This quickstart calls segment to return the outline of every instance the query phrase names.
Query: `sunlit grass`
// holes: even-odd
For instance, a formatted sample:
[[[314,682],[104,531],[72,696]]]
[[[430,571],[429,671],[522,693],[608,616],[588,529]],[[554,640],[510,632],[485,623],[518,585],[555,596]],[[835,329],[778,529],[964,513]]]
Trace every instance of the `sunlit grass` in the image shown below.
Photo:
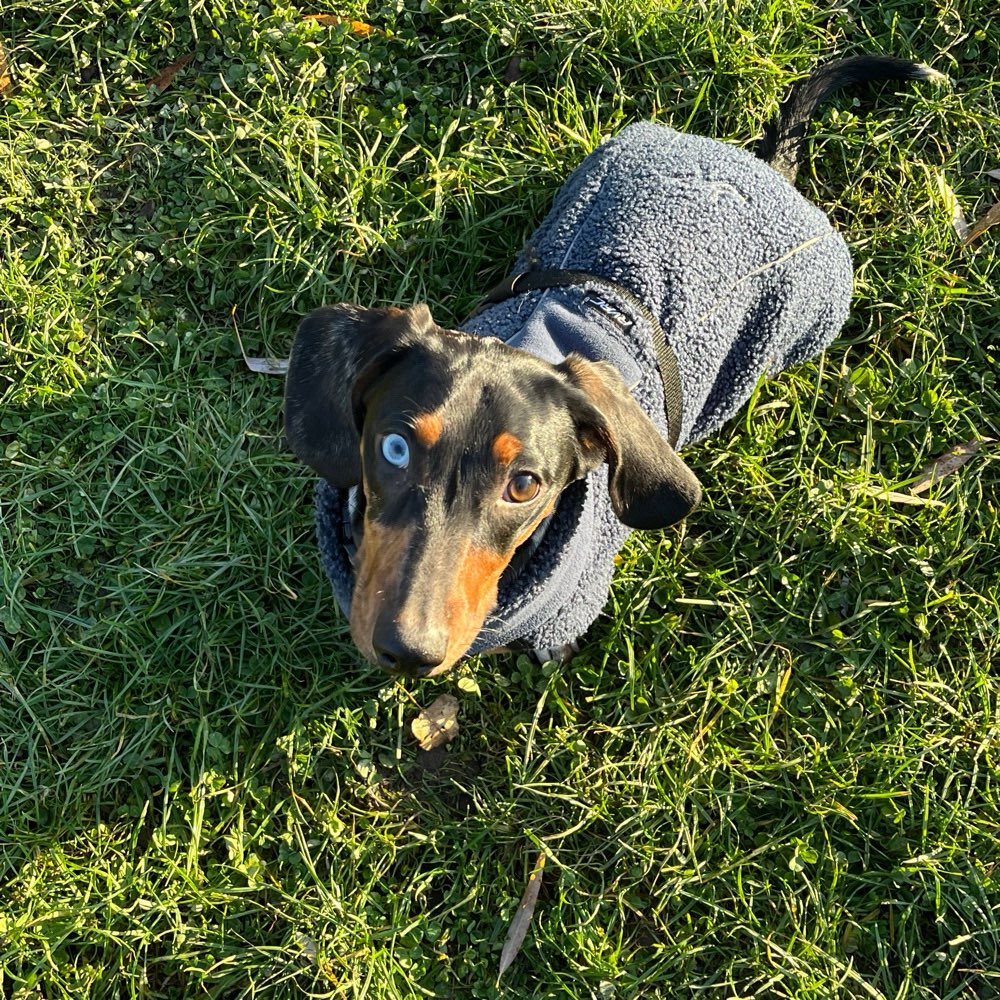
[[[453,997],[988,998],[1000,995],[1000,792],[997,781],[1000,542],[995,445],[911,506],[888,501],[952,444],[1000,434],[996,234],[963,248],[952,230],[945,183],[972,219],[998,198],[997,29],[974,3],[897,1],[848,12],[803,5],[473,2],[340,5],[334,11],[386,30],[363,37],[303,20],[317,6],[79,0],[54,8],[13,0],[0,16],[16,86],[0,105],[0,986],[13,997]],[[825,357],[762,385],[747,411],[686,455],[706,487],[706,504],[678,529],[630,541],[605,614],[572,664],[539,666],[514,657],[473,662],[456,680],[390,685],[361,663],[334,608],[313,541],[310,476],[282,449],[280,381],[245,371],[236,332],[251,354],[285,356],[298,316],[323,301],[429,302],[441,322],[456,322],[502,274],[573,165],[626,122],[645,117],[748,145],[794,78],[831,54],[870,49],[920,58],[953,77],[953,87],[891,84],[839,96],[819,119],[798,186],[833,216],[851,244],[857,271],[855,309],[843,336]],[[461,733],[440,761],[420,757],[408,730],[413,713],[444,690],[459,695]],[[499,990],[494,980],[505,933],[539,849],[550,859],[531,933]],[[194,55],[161,94],[148,82],[189,52]]]

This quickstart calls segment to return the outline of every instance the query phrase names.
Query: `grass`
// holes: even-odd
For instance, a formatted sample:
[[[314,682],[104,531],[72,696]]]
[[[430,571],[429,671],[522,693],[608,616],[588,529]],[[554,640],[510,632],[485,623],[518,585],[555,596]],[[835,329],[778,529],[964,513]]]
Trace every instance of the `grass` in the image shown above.
[[[16,85],[0,102],[0,983],[9,997],[719,997],[986,1000],[1000,996],[1000,636],[1000,518],[995,444],[936,487],[920,507],[887,501],[952,444],[1000,434],[996,232],[959,246],[942,180],[973,219],[996,200],[1000,29],[977,0],[849,5],[498,2],[178,4],[164,0],[8,1],[0,25]],[[888,85],[838,97],[818,120],[799,188],[830,212],[853,246],[857,304],[841,339],[823,358],[762,385],[746,413],[686,455],[706,486],[707,502],[679,529],[631,539],[606,612],[568,667],[513,658],[477,661],[442,682],[391,685],[360,662],[336,613],[312,541],[310,476],[281,448],[281,381],[244,370],[235,331],[253,355],[286,355],[298,316],[323,301],[430,302],[439,321],[455,322],[500,275],[574,163],[628,120],[645,117],[748,144],[794,77],[832,54],[873,49],[923,59],[953,77],[954,86]],[[459,695],[461,734],[430,767],[408,735],[413,714],[444,690]],[[494,980],[506,930],[540,848],[549,860],[532,931],[501,987]],[[302,19],[328,9],[386,30],[364,37]],[[148,82],[190,52],[194,55],[162,92]]]

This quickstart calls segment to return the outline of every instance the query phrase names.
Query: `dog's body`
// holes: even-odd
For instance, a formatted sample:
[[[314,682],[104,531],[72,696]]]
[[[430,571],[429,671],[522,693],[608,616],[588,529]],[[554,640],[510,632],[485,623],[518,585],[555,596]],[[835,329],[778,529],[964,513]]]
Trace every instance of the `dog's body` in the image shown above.
[[[836,335],[848,313],[852,282],[849,252],[824,215],[791,187],[805,122],[825,93],[855,79],[928,77],[933,71],[899,60],[862,57],[829,65],[798,87],[760,147],[781,172],[738,148],[645,122],[631,126],[591,154],[570,177],[515,266],[526,278],[512,280],[458,331],[440,330],[422,305],[407,311],[340,306],[318,310],[302,321],[293,351],[287,390],[286,428],[295,452],[325,477],[316,497],[323,561],[361,652],[387,669],[425,676],[448,668],[468,653],[519,643],[549,649],[569,646],[591,623],[605,603],[615,555],[632,528],[658,528],[678,521],[697,503],[701,487],[673,449],[712,432],[744,404],[760,377],[817,353]]]

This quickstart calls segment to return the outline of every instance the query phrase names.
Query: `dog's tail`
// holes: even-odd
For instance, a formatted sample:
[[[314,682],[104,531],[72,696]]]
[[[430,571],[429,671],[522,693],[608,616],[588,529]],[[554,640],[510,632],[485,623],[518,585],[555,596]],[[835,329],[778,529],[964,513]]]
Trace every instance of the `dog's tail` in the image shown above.
[[[820,103],[831,93],[848,85],[879,79],[944,81],[948,78],[926,65],[895,57],[872,55],[861,55],[838,60],[822,66],[808,77],[796,83],[776,116],[764,127],[764,133],[755,150],[755,154],[791,182],[795,178],[808,124]]]

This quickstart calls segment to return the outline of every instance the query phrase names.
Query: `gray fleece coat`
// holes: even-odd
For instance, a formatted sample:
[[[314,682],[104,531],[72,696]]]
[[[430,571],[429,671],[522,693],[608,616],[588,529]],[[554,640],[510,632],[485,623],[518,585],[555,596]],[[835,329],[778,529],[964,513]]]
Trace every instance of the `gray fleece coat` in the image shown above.
[[[737,147],[647,122],[631,125],[584,159],[557,195],[552,208],[514,265],[515,272],[531,269],[574,269],[609,279],[636,295],[657,317],[678,362],[685,410],[677,447],[715,431],[746,402],[761,376],[774,374],[823,350],[845,321],[853,288],[849,250],[823,214],[766,164]],[[525,568],[501,579],[498,604],[469,653],[504,645],[549,649],[572,643],[591,625],[606,603],[616,556],[630,531],[615,518],[608,495],[606,467],[567,488]],[[480,312],[463,327],[467,332],[496,338],[556,363],[572,352],[615,363],[640,405],[666,437],[663,389],[648,324],[629,302],[602,286],[585,285],[517,294]],[[317,491],[317,525],[322,558],[342,610],[349,612],[353,574],[341,534],[346,498],[322,482]]]

